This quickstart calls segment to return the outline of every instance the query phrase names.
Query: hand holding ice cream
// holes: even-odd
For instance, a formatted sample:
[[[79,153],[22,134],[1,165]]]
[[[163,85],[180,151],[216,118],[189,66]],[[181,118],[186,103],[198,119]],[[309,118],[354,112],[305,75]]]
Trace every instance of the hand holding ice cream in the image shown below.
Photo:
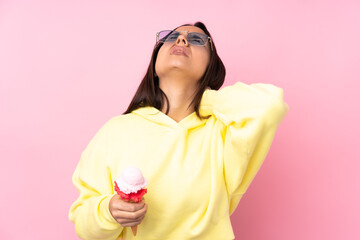
[[[115,185],[114,188],[118,195],[113,196],[111,200],[109,205],[109,209],[114,218],[118,222],[124,227],[131,226],[134,236],[135,236],[137,232],[137,225],[139,225],[144,217],[147,209],[147,204],[141,201],[144,195],[147,191],[146,187],[147,185],[147,180],[143,176],[141,172],[138,168],[134,167],[127,167],[122,173],[114,182]]]

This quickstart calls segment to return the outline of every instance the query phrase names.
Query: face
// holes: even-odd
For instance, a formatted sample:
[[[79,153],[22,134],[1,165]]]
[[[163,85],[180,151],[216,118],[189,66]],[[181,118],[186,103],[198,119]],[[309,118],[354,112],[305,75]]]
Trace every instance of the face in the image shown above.
[[[158,53],[157,58],[155,64],[155,71],[161,81],[162,77],[176,76],[180,76],[184,78],[184,80],[198,81],[204,73],[209,63],[210,57],[210,48],[209,41],[203,46],[198,46],[189,44],[186,38],[187,32],[181,32],[178,38],[175,42],[165,42],[161,47]],[[193,26],[183,26],[176,29],[177,31],[183,31],[204,33],[205,34],[203,30],[197,27]],[[185,54],[181,52],[181,50],[185,51]]]

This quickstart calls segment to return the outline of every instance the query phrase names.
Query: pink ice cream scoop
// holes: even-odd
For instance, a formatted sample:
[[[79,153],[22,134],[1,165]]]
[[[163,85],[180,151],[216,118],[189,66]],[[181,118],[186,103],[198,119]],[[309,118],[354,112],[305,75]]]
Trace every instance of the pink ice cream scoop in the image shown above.
[[[123,170],[123,171],[121,175],[117,178],[115,182],[121,191],[126,194],[135,193],[140,190],[145,188],[147,185],[147,181],[143,176],[143,175],[139,169],[135,167],[128,167]]]

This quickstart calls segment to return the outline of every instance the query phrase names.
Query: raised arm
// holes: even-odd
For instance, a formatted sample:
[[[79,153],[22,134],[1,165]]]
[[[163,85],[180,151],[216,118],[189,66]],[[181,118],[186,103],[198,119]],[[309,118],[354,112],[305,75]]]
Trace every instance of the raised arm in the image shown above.
[[[289,109],[288,105],[283,101],[283,90],[280,88],[271,84],[258,83],[249,85],[238,81],[234,85],[225,87],[219,91],[212,90],[208,90],[204,93],[202,101],[204,114],[212,114],[216,119],[224,124],[225,130],[225,136],[223,139],[223,157],[224,176],[230,203],[230,214],[234,211],[241,198],[248,188],[267,155],[277,129],[279,125],[287,113]]]

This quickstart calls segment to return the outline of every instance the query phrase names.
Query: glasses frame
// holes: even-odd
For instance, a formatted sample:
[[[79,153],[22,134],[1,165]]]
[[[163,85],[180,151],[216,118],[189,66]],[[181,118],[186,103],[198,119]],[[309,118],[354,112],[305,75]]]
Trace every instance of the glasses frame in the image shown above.
[[[158,41],[163,42],[161,41],[160,41],[159,36],[160,32],[167,31],[174,32],[178,32],[180,37],[180,33],[182,32],[186,32],[187,33],[186,38],[189,43],[190,44],[194,46],[205,46],[206,42],[204,45],[194,45],[189,42],[188,37],[188,33],[196,33],[194,32],[184,31],[168,30],[163,30],[156,33],[156,42],[160,42]],[[213,46],[211,37],[206,34],[195,32],[198,34],[200,34],[206,36],[209,43],[210,43],[211,51],[213,51]]]

